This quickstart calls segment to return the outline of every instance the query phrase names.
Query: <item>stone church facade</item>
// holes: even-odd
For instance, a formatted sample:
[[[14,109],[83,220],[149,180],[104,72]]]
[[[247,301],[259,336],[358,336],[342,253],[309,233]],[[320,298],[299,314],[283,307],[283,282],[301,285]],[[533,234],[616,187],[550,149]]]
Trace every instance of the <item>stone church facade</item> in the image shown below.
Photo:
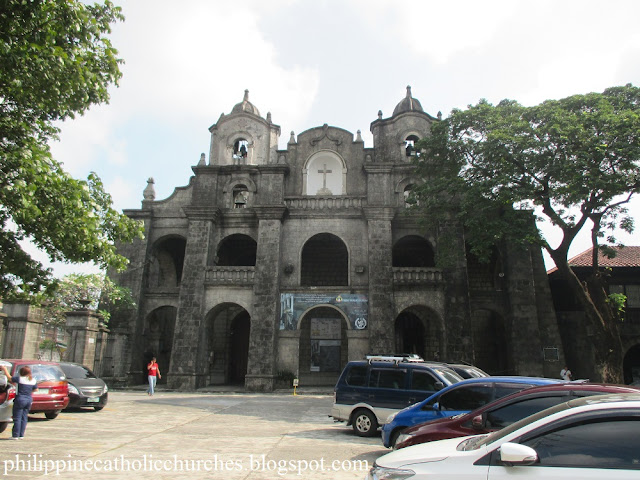
[[[388,119],[380,113],[370,125],[374,147],[366,148],[360,134],[325,125],[291,135],[285,149],[279,149],[280,127],[272,122],[270,112],[263,118],[245,93],[244,99],[209,128],[212,137],[208,157],[203,153],[187,186],[177,188],[169,198],[157,200],[150,179],[140,209],[124,211],[128,216],[145,222],[146,239],[119,248],[131,261],[128,271],[111,277],[134,292],[138,310],[111,318],[109,341],[102,376],[140,384],[145,378],[144,364],[152,354],[158,358],[164,380],[170,387],[192,389],[214,384],[244,384],[248,390],[270,391],[282,380],[296,376],[301,385],[333,385],[346,362],[373,353],[410,352],[431,360],[468,361],[492,373],[556,376],[564,360],[541,251],[499,245],[491,263],[483,265],[466,252],[464,232],[458,232],[459,260],[455,267],[440,270],[434,263],[439,239],[406,204],[407,193],[421,180],[414,175],[415,142],[429,134],[431,125],[439,119],[426,113],[409,88]]]

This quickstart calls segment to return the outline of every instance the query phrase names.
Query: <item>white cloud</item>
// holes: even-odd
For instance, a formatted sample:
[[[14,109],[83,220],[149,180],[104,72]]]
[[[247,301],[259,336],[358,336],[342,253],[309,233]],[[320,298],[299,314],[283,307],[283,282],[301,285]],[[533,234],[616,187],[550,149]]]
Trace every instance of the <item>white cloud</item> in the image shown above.
[[[95,170],[103,180],[118,209],[139,207],[147,177],[154,177],[158,200],[169,196],[175,187],[186,185],[201,152],[209,151],[209,127],[242,99],[245,88],[264,118],[270,110],[273,122],[281,126],[280,148],[285,148],[290,134],[327,123],[353,131],[361,129],[368,147],[372,146],[368,126],[381,108],[386,118],[404,95],[404,87],[409,84],[427,112],[433,115],[486,98],[493,102],[509,97],[526,105],[628,83],[640,84],[640,35],[637,28],[640,3],[634,0],[610,0],[606,5],[592,0],[541,0],[534,2],[519,0],[458,0],[453,3],[429,0],[227,0],[190,0],[184,3],[167,0],[119,0],[127,20],[115,26],[111,40],[125,60],[120,88],[111,90],[112,103],[92,108],[85,116],[64,124],[60,142],[53,145],[54,154],[75,177]]]

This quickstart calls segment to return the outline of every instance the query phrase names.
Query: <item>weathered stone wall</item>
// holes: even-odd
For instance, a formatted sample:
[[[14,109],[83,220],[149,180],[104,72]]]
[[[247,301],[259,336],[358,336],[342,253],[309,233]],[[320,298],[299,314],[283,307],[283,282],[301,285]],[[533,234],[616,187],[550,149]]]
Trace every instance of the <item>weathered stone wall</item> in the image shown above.
[[[2,311],[6,316],[4,319],[4,331],[5,329],[2,358],[30,359],[34,359],[38,358],[39,346],[41,339],[42,326],[44,321],[42,309],[25,304],[9,303],[4,303]]]
[[[259,234],[256,263],[254,294],[255,307],[252,318],[249,346],[249,361],[245,384],[248,389],[269,391],[274,388],[276,372],[276,332],[279,324],[278,311],[278,300],[280,269],[280,247],[282,239],[282,216],[284,212],[284,207],[275,206],[256,209],[259,220]]]
[[[369,274],[369,346],[371,353],[379,353],[392,352],[394,348],[393,330],[395,318],[392,303],[393,280],[391,256],[392,248],[391,219],[394,212],[390,209],[369,207],[366,211],[368,223],[368,234],[369,256],[368,266]]]
[[[190,219],[178,308],[173,340],[172,355],[170,369],[167,375],[167,384],[173,388],[184,388],[195,389],[204,380],[202,372],[198,370],[197,359],[198,345],[204,330],[204,289],[209,241],[217,215],[217,210],[204,207],[200,208],[192,207],[186,211]]]

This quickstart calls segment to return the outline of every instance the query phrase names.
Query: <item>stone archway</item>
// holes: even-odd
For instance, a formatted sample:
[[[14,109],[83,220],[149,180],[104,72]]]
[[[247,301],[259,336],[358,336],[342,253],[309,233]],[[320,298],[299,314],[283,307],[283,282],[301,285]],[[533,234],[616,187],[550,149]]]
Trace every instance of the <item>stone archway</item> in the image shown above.
[[[472,331],[474,354],[474,364],[488,373],[492,375],[507,375],[512,374],[512,369],[509,362],[510,356],[504,319],[494,312],[488,310],[483,309],[472,312]]]
[[[166,383],[167,379],[166,373],[170,372],[170,367],[175,325],[177,313],[177,308],[170,306],[164,306],[154,310],[147,315],[145,333],[145,345],[142,371],[145,383],[147,380],[147,366],[152,357],[156,357],[160,369],[161,375],[158,383]]]
[[[308,385],[334,385],[340,373],[348,361],[348,338],[347,334],[348,326],[344,314],[337,309],[327,306],[317,306],[305,313],[299,323],[300,334],[299,347],[299,376],[301,384]]]
[[[249,348],[249,340],[251,324],[251,318],[248,312],[242,307],[233,303],[224,303],[212,309],[206,317],[206,333],[208,366],[207,364],[208,379],[207,383],[216,385],[225,384],[244,384],[247,371]]]
[[[627,384],[631,384],[640,385],[640,344],[633,346],[626,352],[623,361],[623,366],[624,382]]]
[[[388,353],[409,353],[418,355],[426,360],[442,360],[441,356],[444,348],[444,344],[443,331],[440,320],[436,313],[428,307],[420,306],[413,306],[402,311],[396,318],[394,326],[395,340],[395,352]]]
[[[301,269],[300,284],[303,286],[347,286],[349,283],[349,253],[346,245],[341,238],[333,234],[327,233],[321,233],[315,235],[306,241],[301,252]]]

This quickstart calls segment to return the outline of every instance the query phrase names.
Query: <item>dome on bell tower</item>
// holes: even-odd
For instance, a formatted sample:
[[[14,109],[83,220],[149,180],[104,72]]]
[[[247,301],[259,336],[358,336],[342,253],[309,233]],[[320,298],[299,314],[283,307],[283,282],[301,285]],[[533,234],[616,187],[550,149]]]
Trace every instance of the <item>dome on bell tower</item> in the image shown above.
[[[417,99],[413,98],[411,92],[411,87],[407,85],[407,91],[406,96],[403,100],[398,103],[393,112],[393,116],[399,115],[399,114],[412,111],[417,112],[424,112],[420,103]]]
[[[231,114],[245,112],[260,116],[260,111],[248,100],[249,92],[248,88],[244,93],[243,101],[235,105],[232,110]]]

